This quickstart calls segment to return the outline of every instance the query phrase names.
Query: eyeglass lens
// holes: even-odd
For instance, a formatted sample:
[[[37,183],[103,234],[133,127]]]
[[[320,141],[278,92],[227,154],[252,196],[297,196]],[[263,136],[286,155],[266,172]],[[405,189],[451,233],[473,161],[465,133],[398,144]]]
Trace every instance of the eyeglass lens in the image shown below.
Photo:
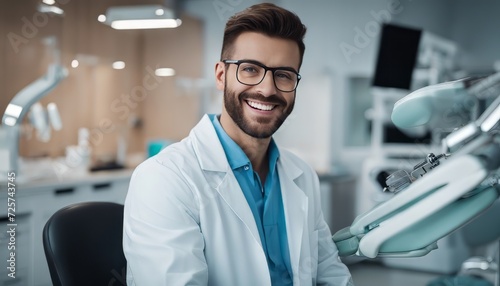
[[[255,64],[251,63],[240,63],[238,67],[237,73],[238,79],[241,83],[249,85],[257,85],[262,81],[265,76],[266,72],[265,68]],[[297,74],[288,70],[278,69],[274,71],[273,76],[276,87],[280,90],[285,92],[292,91],[296,88],[297,83],[298,79]]]

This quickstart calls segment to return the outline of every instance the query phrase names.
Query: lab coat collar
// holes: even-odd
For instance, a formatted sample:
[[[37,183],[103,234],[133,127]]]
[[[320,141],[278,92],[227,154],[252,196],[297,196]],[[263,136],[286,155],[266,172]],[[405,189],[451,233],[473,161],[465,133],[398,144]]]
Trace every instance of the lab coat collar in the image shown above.
[[[214,127],[208,115],[204,115],[200,122],[192,129],[190,136],[194,138],[193,143],[201,168],[206,171],[227,172],[230,168],[228,163],[222,146],[218,138]],[[290,180],[294,180],[304,173],[292,160],[280,156],[279,160],[281,163],[280,177],[283,172]],[[278,153],[280,154],[283,152],[278,147]]]
[[[200,122],[192,130],[190,136],[194,137],[193,144],[194,148],[201,167],[204,171],[227,172],[230,168],[228,163],[222,146],[218,138],[214,127],[208,115],[204,115]]]
[[[238,144],[231,138],[229,136],[225,131],[221,125],[219,119],[214,115],[209,115],[209,119],[210,118],[215,130],[218,137],[225,152],[229,164],[233,170],[237,169],[246,165],[251,165],[251,163],[247,156]]]

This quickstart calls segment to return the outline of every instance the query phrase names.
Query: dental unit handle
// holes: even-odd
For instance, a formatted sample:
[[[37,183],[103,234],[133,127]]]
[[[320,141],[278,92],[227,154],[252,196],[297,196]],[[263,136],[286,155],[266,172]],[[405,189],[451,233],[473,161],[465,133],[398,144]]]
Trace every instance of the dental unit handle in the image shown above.
[[[493,102],[480,116],[477,120],[470,123],[456,131],[450,134],[443,140],[444,148],[448,151],[453,151],[458,149],[464,145],[472,141],[477,138],[482,134],[490,134],[496,131],[500,130],[500,95]]]

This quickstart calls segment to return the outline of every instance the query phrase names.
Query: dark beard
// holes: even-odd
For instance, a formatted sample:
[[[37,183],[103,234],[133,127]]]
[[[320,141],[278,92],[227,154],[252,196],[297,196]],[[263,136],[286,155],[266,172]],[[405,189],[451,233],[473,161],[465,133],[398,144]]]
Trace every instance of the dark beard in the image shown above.
[[[243,106],[240,106],[248,99],[254,99],[266,103],[271,103],[278,106],[274,108],[279,108],[286,105],[286,101],[278,96],[276,95],[265,97],[259,94],[249,93],[242,93],[237,96],[234,92],[229,91],[226,85],[224,92],[224,104],[226,111],[239,128],[248,135],[252,137],[261,139],[271,137],[279,128],[291,113],[294,106],[294,101],[287,107],[283,111],[279,117],[275,118],[273,122],[266,118],[260,118],[255,122],[251,121],[243,116],[243,111],[242,113]]]

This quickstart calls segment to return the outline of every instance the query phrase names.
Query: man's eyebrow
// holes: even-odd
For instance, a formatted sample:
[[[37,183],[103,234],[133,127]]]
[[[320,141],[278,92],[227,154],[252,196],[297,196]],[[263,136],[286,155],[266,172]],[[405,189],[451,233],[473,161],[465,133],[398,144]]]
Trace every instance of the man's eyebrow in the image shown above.
[[[291,71],[297,73],[299,72],[292,67],[288,66],[279,66],[277,67],[269,67],[267,68],[279,69]],[[243,61],[259,65],[267,67],[267,66],[260,62],[256,60],[250,59],[242,59],[238,61]]]
[[[292,67],[286,66],[283,67],[277,67],[277,68],[285,70],[292,71],[296,73],[297,73],[299,72]]]

